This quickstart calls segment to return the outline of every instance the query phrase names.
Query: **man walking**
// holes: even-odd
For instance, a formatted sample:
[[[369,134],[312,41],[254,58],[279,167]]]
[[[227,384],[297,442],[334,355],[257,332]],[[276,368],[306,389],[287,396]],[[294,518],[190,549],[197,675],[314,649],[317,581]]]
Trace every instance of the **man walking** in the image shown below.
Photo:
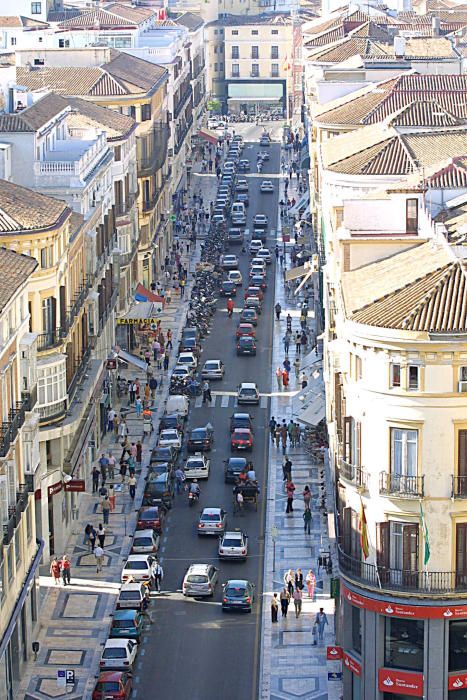
[[[185,480],[185,474],[179,465],[179,467],[175,470],[176,490],[179,495],[181,493],[183,488],[183,484]]]
[[[276,422],[274,416],[272,416],[269,422],[269,428],[272,442],[273,441],[274,443],[275,436],[275,432],[277,423]]]
[[[271,617],[272,623],[277,623],[278,621],[278,610],[279,604],[277,598],[277,593],[274,593],[271,602]]]
[[[95,465],[92,470],[92,494],[97,493],[99,486],[100,471]]]
[[[302,590],[298,587],[296,587],[293,592],[293,596],[295,611],[296,618],[298,618],[301,612],[302,608],[302,601],[303,597]]]
[[[212,402],[212,398],[211,393],[209,382],[206,380],[203,385],[203,405],[207,400],[210,404]]]
[[[71,565],[69,560],[66,554],[64,554],[60,564],[63,582],[64,585],[70,585],[71,571]]]
[[[101,502],[102,511],[103,515],[103,520],[104,524],[108,524],[109,522],[109,516],[111,508],[111,505],[109,500],[107,496],[104,496],[104,497]]]
[[[320,609],[316,616],[316,623],[318,627],[319,641],[323,641],[324,631],[325,625],[328,625],[328,620],[323,608]]]
[[[162,591],[161,590],[161,586],[164,574],[162,567],[159,562],[157,562],[154,573],[154,577],[155,587],[158,592]]]
[[[305,509],[303,513],[304,525],[304,530],[305,534],[311,535],[311,530],[312,514],[310,509],[306,508]]]
[[[129,494],[132,500],[134,500],[136,492],[136,488],[137,482],[136,478],[134,474],[133,474],[129,476],[128,484],[129,490]]]
[[[98,574],[102,571],[104,556],[104,551],[102,547],[101,547],[99,543],[94,549],[94,553],[96,561],[96,570]]]

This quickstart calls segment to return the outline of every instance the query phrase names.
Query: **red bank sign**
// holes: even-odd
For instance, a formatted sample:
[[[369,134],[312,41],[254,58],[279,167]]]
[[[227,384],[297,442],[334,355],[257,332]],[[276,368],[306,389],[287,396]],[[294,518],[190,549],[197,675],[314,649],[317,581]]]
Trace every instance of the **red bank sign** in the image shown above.
[[[459,673],[461,674],[450,675],[448,678],[448,689],[453,691],[457,690],[466,689],[467,687],[467,673]]]
[[[343,662],[345,667],[350,671],[356,675],[361,677],[361,664],[357,661],[350,655],[344,651],[343,654]]]
[[[419,697],[423,697],[423,675],[419,673],[412,673],[393,669],[381,668],[378,672],[378,687],[380,691],[391,693],[399,693],[410,696]]]
[[[338,660],[342,659],[342,647],[338,646],[327,646],[327,660]]]
[[[350,603],[358,607],[376,612],[383,615],[402,618],[421,619],[467,619],[467,605],[459,606],[457,605],[433,607],[435,606],[419,606],[391,603],[362,596],[347,589],[345,585],[341,585],[342,596]]]

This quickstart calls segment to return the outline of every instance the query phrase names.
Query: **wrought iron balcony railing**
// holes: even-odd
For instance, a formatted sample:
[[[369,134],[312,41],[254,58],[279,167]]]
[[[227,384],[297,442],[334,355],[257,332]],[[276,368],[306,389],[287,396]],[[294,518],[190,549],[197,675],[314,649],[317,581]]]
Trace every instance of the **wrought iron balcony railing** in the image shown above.
[[[16,402],[15,407],[10,409],[8,415],[8,420],[1,423],[0,426],[0,457],[6,457],[11,445],[17,437],[18,432],[24,423],[25,417],[25,407],[23,402]]]
[[[467,498],[467,474],[462,476],[452,476],[452,498]]]
[[[424,495],[424,476],[410,476],[380,472],[380,478],[379,491],[381,495],[385,495],[409,498],[418,498]]]
[[[340,477],[351,483],[366,489],[368,488],[368,482],[369,476],[367,471],[362,467],[358,467],[341,459],[340,463],[339,472]]]

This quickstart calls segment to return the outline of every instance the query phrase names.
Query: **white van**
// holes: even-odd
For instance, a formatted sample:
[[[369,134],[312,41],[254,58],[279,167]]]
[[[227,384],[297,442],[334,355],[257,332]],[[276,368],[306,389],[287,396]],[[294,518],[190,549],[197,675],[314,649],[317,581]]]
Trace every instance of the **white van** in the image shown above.
[[[243,202],[235,202],[232,204],[231,211],[231,216],[233,217],[236,215],[241,215],[246,216],[245,206]]]
[[[176,414],[183,417],[187,417],[189,409],[189,401],[187,397],[183,395],[170,395],[167,400],[165,410],[166,413],[170,415],[172,414]]]

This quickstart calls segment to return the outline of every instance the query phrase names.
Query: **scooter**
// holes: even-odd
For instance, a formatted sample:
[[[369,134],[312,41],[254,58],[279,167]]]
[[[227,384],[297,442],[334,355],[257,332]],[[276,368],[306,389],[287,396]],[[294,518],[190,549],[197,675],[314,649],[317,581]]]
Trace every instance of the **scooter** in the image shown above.
[[[189,491],[188,496],[188,501],[189,507],[191,507],[197,503],[199,499],[199,494],[194,492]]]

